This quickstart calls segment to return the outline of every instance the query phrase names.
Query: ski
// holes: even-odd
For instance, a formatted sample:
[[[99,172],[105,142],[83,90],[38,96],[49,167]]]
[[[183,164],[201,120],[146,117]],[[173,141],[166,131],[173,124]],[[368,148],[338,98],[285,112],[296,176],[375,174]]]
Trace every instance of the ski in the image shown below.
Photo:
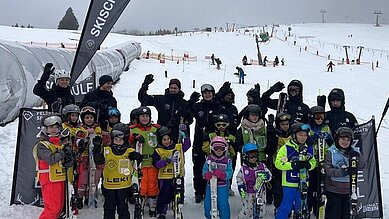
[[[323,107],[325,110],[326,100],[326,96],[324,95],[318,95],[317,98],[317,105]]]
[[[182,192],[183,194],[182,187],[182,177],[180,176],[181,170],[180,165],[181,167],[181,155],[180,151],[174,150],[172,156],[177,158],[177,162],[174,162],[173,166],[174,180],[173,178],[174,188],[174,199],[173,204],[174,218],[177,219],[183,219],[182,208],[184,203],[182,197],[183,197]]]
[[[317,219],[324,219],[325,217],[325,211],[326,199],[324,187],[324,169],[322,165],[323,165],[325,152],[325,140],[323,134],[320,134],[317,144],[317,154],[316,158],[318,162],[318,179],[317,200]]]
[[[358,200],[357,199],[357,173],[355,174],[351,174],[350,177],[350,193],[351,191],[350,200],[350,218],[352,219],[356,219],[358,214],[357,209]],[[358,158],[355,156],[353,156],[349,158],[349,163],[351,168],[352,167],[356,168],[358,167],[357,162],[358,164]]]
[[[256,191],[255,195],[255,199],[253,205],[253,213],[254,217],[252,218],[256,219],[265,218],[264,209],[265,204],[266,196],[265,182],[260,178],[260,174],[263,172],[258,172],[257,174],[256,181],[254,187],[255,191]]]
[[[288,97],[287,94],[282,92],[282,93],[279,94],[279,97],[277,105],[277,113],[284,112],[285,110],[287,98]]]
[[[299,174],[300,181],[299,186],[299,190],[301,198],[298,213],[299,218],[302,219],[308,219],[310,214],[308,210],[307,200],[308,190],[308,170],[305,168],[301,168]],[[299,148],[299,161],[306,161],[308,157],[307,154],[308,154],[307,147],[306,145],[301,145]]]
[[[212,177],[210,180],[211,199],[211,210],[210,215],[211,213],[211,219],[217,219],[218,217],[217,197],[217,177],[214,175],[212,175]],[[209,168],[212,172],[217,169],[217,165],[215,162],[211,162],[209,166]]]
[[[143,206],[139,191],[140,191],[140,181],[142,176],[141,169],[141,164],[137,164],[139,163],[137,161],[133,161],[132,183],[131,188],[132,193],[134,200],[134,219],[142,219],[144,214]],[[141,153],[142,151],[142,144],[137,142],[136,145],[136,152]]]
[[[93,144],[93,138],[97,136],[96,133],[92,133],[94,134],[90,134],[89,137],[90,141],[88,150],[89,154],[89,189],[88,206],[89,208],[93,207],[97,208],[97,200],[95,195],[96,193],[95,172],[96,174],[96,165],[94,161],[93,152],[94,145]]]

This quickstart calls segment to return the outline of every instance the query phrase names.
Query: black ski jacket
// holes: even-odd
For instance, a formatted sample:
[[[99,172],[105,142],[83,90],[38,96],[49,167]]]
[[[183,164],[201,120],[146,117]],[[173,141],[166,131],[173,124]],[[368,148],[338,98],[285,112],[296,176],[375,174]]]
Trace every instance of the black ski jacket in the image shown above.
[[[75,102],[75,98],[71,93],[71,89],[69,85],[67,88],[63,88],[54,84],[53,85],[51,89],[47,89],[46,86],[46,80],[38,80],[37,84],[34,86],[33,91],[34,94],[40,97],[45,101],[48,106],[48,110],[52,112],[53,111],[52,104],[60,99],[62,103],[60,108],[62,108],[67,105],[76,103]],[[54,110],[58,112],[58,109]]]

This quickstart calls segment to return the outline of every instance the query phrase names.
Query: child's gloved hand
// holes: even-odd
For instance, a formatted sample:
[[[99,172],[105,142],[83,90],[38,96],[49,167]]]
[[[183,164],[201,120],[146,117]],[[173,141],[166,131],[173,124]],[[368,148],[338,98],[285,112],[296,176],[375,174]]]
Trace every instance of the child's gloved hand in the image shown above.
[[[218,169],[217,169],[213,171],[213,175],[215,175],[218,179],[225,180],[226,177],[226,173],[225,172]]]
[[[267,180],[267,178],[268,178],[266,173],[261,172],[257,174],[257,177],[261,179],[263,181]]]
[[[204,174],[204,178],[208,181],[212,178],[212,173],[211,172],[207,172]]]
[[[244,199],[246,194],[246,189],[245,185],[241,184],[243,185],[238,185],[238,190],[240,195],[242,199]]]

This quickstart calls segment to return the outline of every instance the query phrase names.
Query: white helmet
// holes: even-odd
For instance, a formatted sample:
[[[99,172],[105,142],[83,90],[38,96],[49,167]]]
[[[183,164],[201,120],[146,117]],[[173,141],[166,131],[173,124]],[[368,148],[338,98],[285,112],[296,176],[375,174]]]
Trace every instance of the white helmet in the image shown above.
[[[66,78],[71,79],[70,72],[65,70],[55,70],[54,72],[54,76],[55,82],[57,85],[57,80],[60,78]]]

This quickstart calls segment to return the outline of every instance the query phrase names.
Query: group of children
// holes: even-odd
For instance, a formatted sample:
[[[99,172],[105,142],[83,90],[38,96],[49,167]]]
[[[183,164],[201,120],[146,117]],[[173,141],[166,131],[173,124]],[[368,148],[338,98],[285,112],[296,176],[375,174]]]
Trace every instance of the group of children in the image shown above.
[[[97,187],[102,177],[102,193],[104,197],[104,218],[115,218],[116,213],[122,218],[130,218],[128,203],[131,192],[133,174],[140,169],[140,195],[143,201],[142,206],[149,205],[149,217],[165,218],[170,204],[174,197],[175,185],[174,180],[178,177],[184,181],[184,153],[190,148],[191,144],[186,128],[180,128],[180,142],[173,142],[170,129],[151,122],[151,110],[143,105],[132,112],[130,124],[120,123],[120,112],[115,108],[109,108],[109,126],[101,128],[97,122],[98,115],[93,107],[87,106],[80,110],[75,104],[63,107],[62,115],[51,114],[42,119],[39,143],[36,145],[35,152],[45,208],[39,218],[58,218],[63,210],[66,178],[72,182],[76,192],[76,207],[81,210],[84,204],[97,208]],[[265,127],[266,119],[261,118],[261,109],[256,105],[248,105],[236,137],[227,132],[229,118],[223,114],[218,115],[215,121],[215,130],[209,133],[204,140],[203,149],[208,155],[203,167],[202,176],[208,181],[204,205],[204,214],[206,218],[211,218],[212,207],[210,182],[213,177],[217,177],[217,198],[218,214],[221,219],[231,218],[228,199],[231,186],[234,166],[231,160],[237,152],[241,153],[241,165],[236,178],[239,193],[242,199],[242,207],[238,218],[254,218],[254,209],[258,194],[265,205],[265,193],[271,194],[277,219],[287,219],[293,208],[296,218],[302,217],[299,207],[301,198],[299,187],[300,181],[299,170],[304,169],[309,172],[308,211],[317,214],[315,203],[317,183],[317,168],[325,168],[325,188],[327,197],[326,218],[341,218],[338,212],[343,212],[345,219],[349,213],[349,183],[348,176],[357,172],[357,168],[349,166],[348,161],[349,156],[359,156],[359,151],[351,146],[353,138],[353,130],[342,126],[332,135],[327,125],[323,124],[325,110],[319,106],[312,107],[309,112],[309,124],[295,123],[290,126],[291,116],[285,113],[278,113],[275,119],[275,135],[271,137]],[[317,161],[318,148],[317,144],[318,138],[325,138],[325,158],[321,161]],[[307,152],[304,161],[299,158],[300,147],[305,147]],[[179,176],[174,173],[174,165],[179,161]],[[265,184],[271,184],[272,189],[267,191]],[[173,156],[176,151],[180,152],[179,157]],[[364,163],[361,159],[359,168],[363,167]],[[91,176],[91,169],[96,169]],[[95,191],[92,195],[90,190]]]

